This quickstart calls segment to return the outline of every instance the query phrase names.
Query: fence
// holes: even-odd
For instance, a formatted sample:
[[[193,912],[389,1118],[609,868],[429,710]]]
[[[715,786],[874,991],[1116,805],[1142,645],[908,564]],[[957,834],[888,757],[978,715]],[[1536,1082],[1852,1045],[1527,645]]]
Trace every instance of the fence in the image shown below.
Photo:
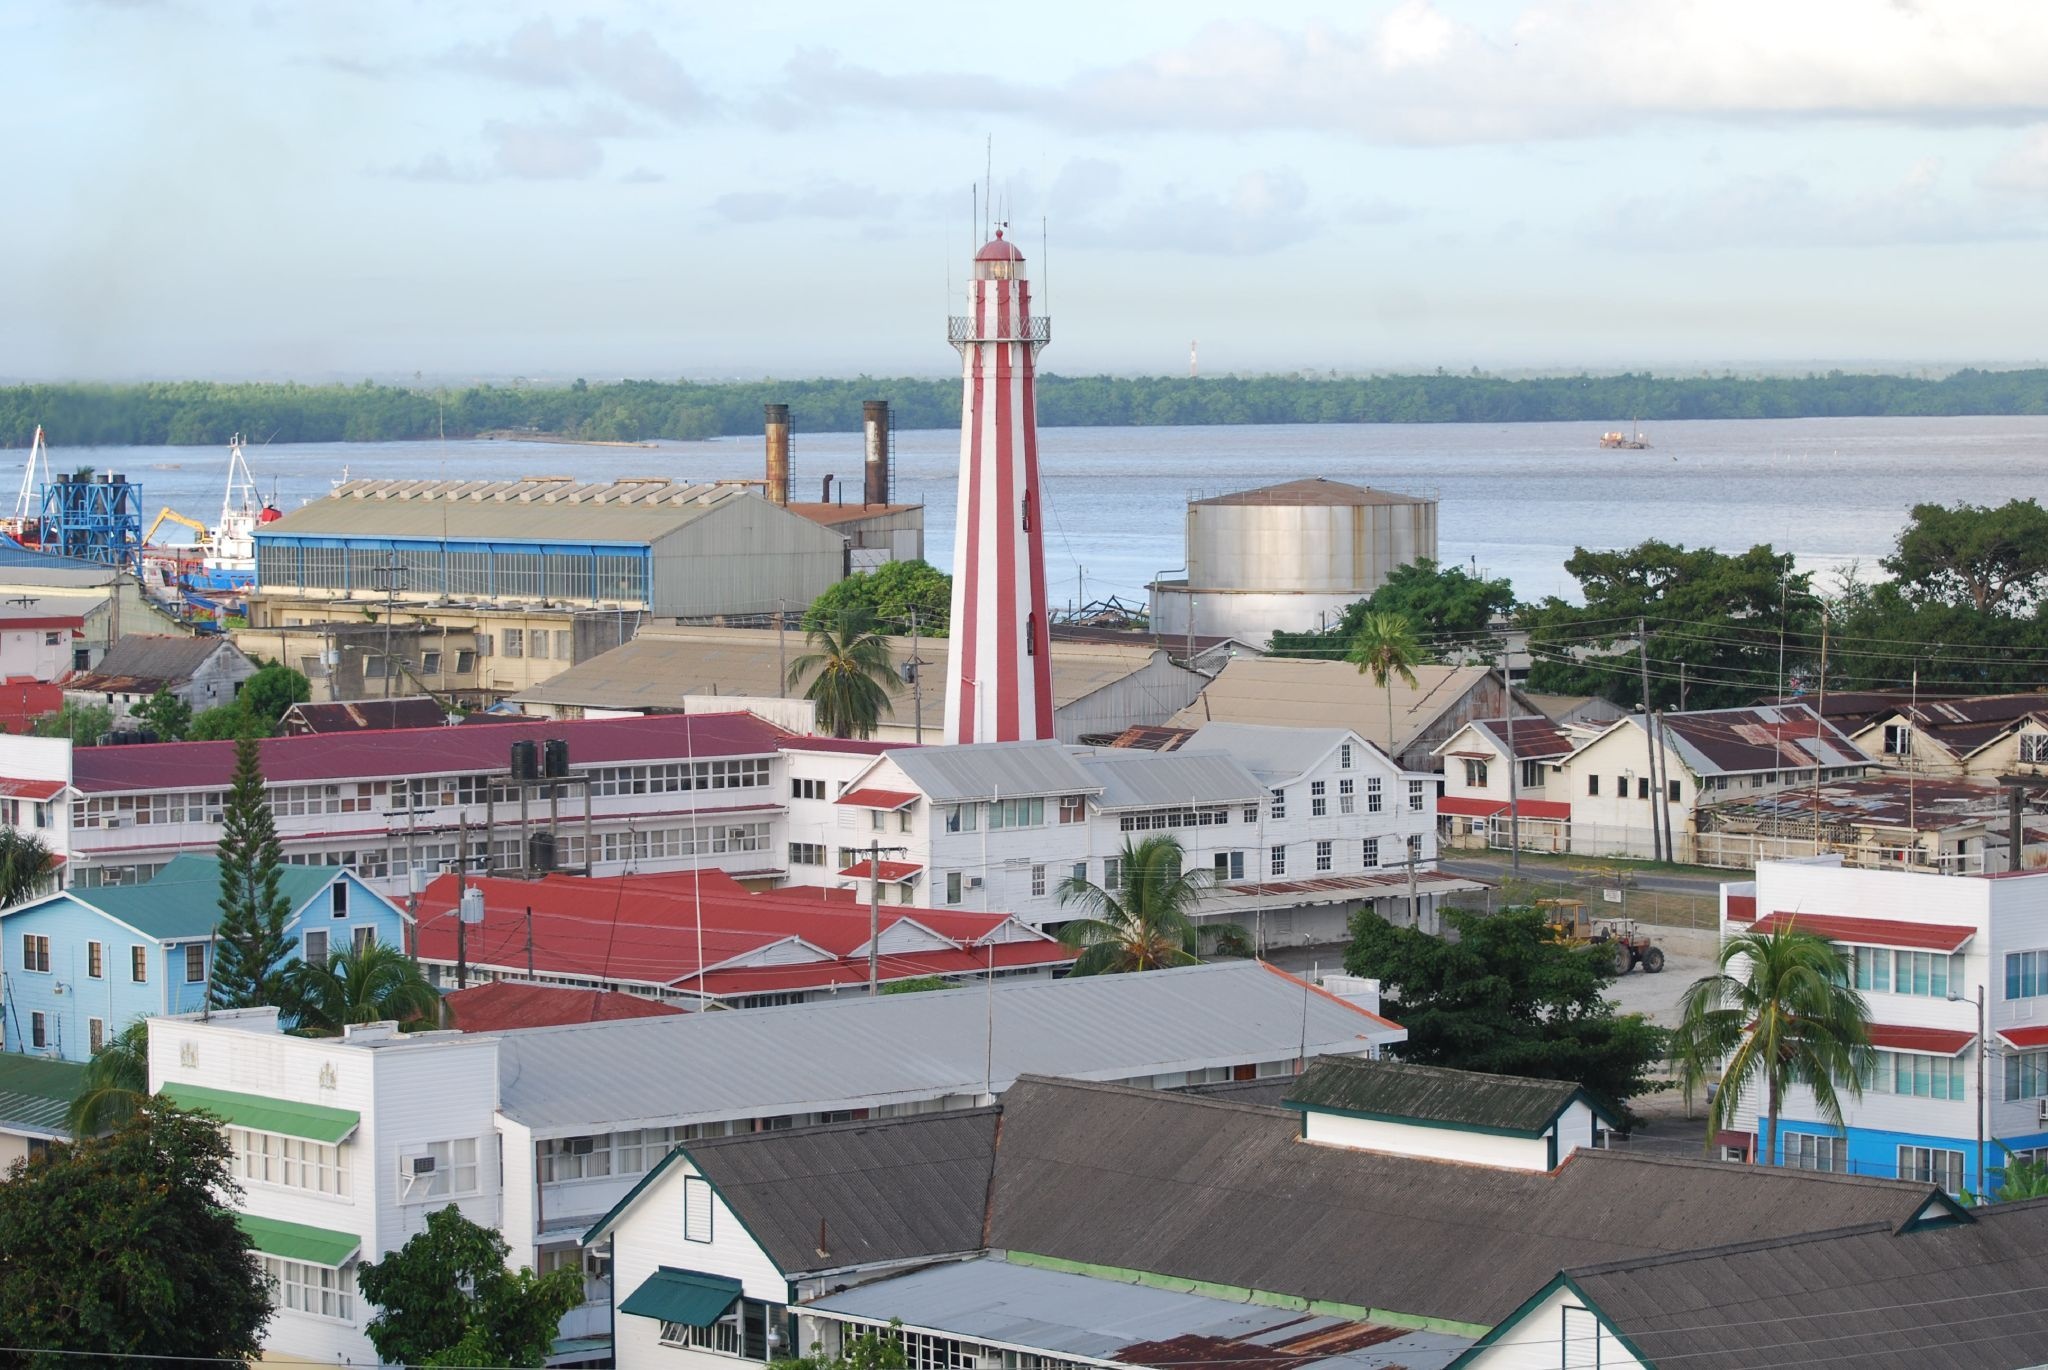
[[[1587,872],[1530,870],[1522,877],[1505,879],[1498,891],[1446,896],[1444,903],[1452,907],[1483,908],[1530,904],[1541,899],[1584,899],[1594,917],[1630,918],[1645,924],[1719,934],[1719,901],[1716,895],[1644,889],[1633,884],[1633,872]]]
[[[1698,832],[1675,826],[1673,833],[1676,863],[1731,870],[1752,870],[1759,861],[1838,853],[1849,866],[1959,874],[1976,874],[1984,868],[1984,852],[1942,852],[1938,857],[1912,845],[1879,843],[1823,832],[1817,840],[1813,834],[1712,831]],[[1519,822],[1520,849],[1526,852],[1647,860],[1657,855],[1649,827],[1604,825],[1568,820],[1524,818]],[[1489,818],[1451,818],[1441,843],[1445,849],[1511,851],[1516,843],[1512,824],[1505,816]]]

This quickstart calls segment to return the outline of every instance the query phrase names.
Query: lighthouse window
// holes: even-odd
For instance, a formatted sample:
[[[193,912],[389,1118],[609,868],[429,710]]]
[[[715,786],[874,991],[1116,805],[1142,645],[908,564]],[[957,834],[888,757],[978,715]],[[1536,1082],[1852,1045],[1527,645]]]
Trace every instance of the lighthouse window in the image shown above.
[[[1027,614],[1027,655],[1037,655],[1037,635],[1036,614]]]

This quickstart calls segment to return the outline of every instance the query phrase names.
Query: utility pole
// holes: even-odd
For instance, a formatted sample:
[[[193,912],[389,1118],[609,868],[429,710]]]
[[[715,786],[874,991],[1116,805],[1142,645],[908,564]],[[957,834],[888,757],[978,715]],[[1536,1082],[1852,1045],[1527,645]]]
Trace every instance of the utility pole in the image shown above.
[[[870,841],[870,937],[868,945],[868,995],[875,998],[879,991],[879,878],[881,854],[885,850],[895,853],[906,851],[903,847],[883,848],[878,841]]]
[[[913,707],[915,742],[919,745],[923,744],[921,669],[923,663],[919,654],[920,619],[917,609],[913,607],[910,611],[911,643],[911,657],[907,664],[913,692]]]
[[[534,952],[532,934],[532,910],[529,903],[525,909],[525,945],[528,975],[529,979],[533,978],[535,972],[534,961]]]
[[[1639,669],[1645,735],[1648,746],[1648,766],[1653,783],[1656,770],[1656,758],[1658,742],[1650,706],[1650,693],[1647,660],[1647,635],[1645,619],[1638,617]],[[1661,828],[1656,822],[1654,807],[1651,812],[1651,822],[1654,860],[1662,861],[1664,857]]]
[[[778,611],[776,617],[778,660],[777,690],[780,694],[788,689],[785,636],[787,607],[787,599],[778,599]]]
[[[1814,762],[1813,807],[1814,855],[1820,855],[1822,843],[1822,831],[1820,797],[1820,742],[1825,726],[1825,713],[1828,640],[1830,623],[1828,606],[1824,601],[1821,606],[1822,628],[1819,670]]]
[[[1510,794],[1509,806],[1511,857],[1511,875],[1518,880],[1520,873],[1520,849],[1518,804],[1519,786],[1519,764],[1515,733],[1515,710],[1510,672],[1509,648],[1504,644],[1502,649],[1501,668],[1504,691],[1504,707],[1506,739],[1508,752],[1508,775]]]
[[[458,965],[457,969],[458,989],[467,988],[466,935],[468,910],[466,906],[467,880],[467,820],[465,811],[460,818],[458,834],[457,888],[458,940]]]
[[[395,615],[395,596],[406,576],[406,568],[399,563],[395,549],[389,549],[385,565],[374,569],[373,575],[384,583],[380,587],[385,593],[383,671],[383,696],[388,700],[391,696],[394,671],[393,646],[393,622]]]

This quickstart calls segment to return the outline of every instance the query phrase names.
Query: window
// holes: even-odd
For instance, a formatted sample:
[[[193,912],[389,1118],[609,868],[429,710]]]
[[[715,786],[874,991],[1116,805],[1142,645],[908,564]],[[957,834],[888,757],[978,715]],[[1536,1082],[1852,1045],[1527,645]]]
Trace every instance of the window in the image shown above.
[[[348,886],[344,880],[338,880],[329,887],[330,907],[331,916],[337,918],[345,918],[349,910]]]
[[[312,679],[324,677],[327,673],[324,658],[318,655],[303,655],[298,658],[300,673]]]
[[[711,1184],[701,1176],[687,1175],[684,1182],[684,1239],[691,1242],[708,1243],[713,1242],[713,1216],[714,1212]]]
[[[792,799],[805,800],[822,800],[826,798],[825,781],[819,778],[791,778]]]
[[[1078,862],[1073,864],[1070,870],[1070,879],[1077,884],[1083,884],[1087,883],[1088,868],[1086,862]]]
[[[1849,948],[1854,966],[1855,985],[1859,990],[1889,992],[1891,984],[1892,953],[1888,950],[1863,947]]]
[[[1964,1157],[1962,1151],[1903,1145],[1898,1147],[1898,1179],[1937,1184],[1950,1193],[1958,1193],[1963,1189]]]
[[[1879,1050],[1874,1053],[1875,1065],[1873,1078],[1865,1087],[1875,1092],[1907,1096],[1960,1101],[1966,1098],[1965,1089],[1969,1071],[1960,1059]]]
[[[1469,758],[1464,758],[1463,763],[1465,784],[1469,788],[1483,789],[1487,787],[1489,779],[1488,763],[1484,760]]]
[[[241,1180],[342,1197],[350,1195],[349,1172],[340,1147],[311,1140],[236,1127],[225,1128],[234,1176]]]
[[[482,657],[489,657],[494,655],[494,635],[487,633],[478,633],[475,638],[477,656]]]
[[[1287,849],[1286,844],[1276,844],[1270,847],[1269,856],[1269,869],[1271,875],[1286,875],[1287,861],[1286,857]]]
[[[1369,870],[1376,869],[1380,865],[1379,846],[1379,838],[1375,837],[1364,838],[1362,844],[1362,863],[1365,869]]]
[[[25,934],[23,938],[23,970],[32,972],[47,973],[51,970],[51,962],[49,938],[45,935]]]
[[[189,984],[203,983],[206,978],[206,949],[203,943],[190,943],[184,947],[185,982]]]
[[[614,1135],[613,1157],[615,1173],[622,1175],[643,1173],[659,1162],[667,1153],[675,1141],[675,1128],[651,1128],[621,1132]]]
[[[2018,738],[2018,760],[2023,764],[2039,764],[2048,763],[2048,733],[2038,733],[2031,732],[2020,734]]]
[[[604,1177],[611,1174],[611,1138],[607,1135],[593,1135],[542,1140],[538,1146],[542,1183]]]
[[[106,1045],[105,1020],[96,1016],[87,1019],[88,1031],[88,1049],[90,1054],[96,1054]]]
[[[1103,887],[1108,890],[1121,891],[1121,859],[1117,857],[1104,858],[1103,869]]]
[[[1428,782],[1421,780],[1409,780],[1408,785],[1408,807],[1411,812],[1424,812],[1426,805],[1426,793],[1425,786]]]
[[[956,905],[962,902],[962,892],[963,886],[962,873],[958,871],[948,871],[945,877],[945,899],[948,904]]]
[[[1277,820],[1286,819],[1286,793],[1284,788],[1276,788],[1271,791],[1270,818]]]
[[[1332,841],[1323,840],[1316,843],[1315,860],[1315,869],[1320,872],[1332,870],[1333,846]]]
[[[911,832],[915,805],[910,805],[896,811],[898,831],[906,833]]]
[[[422,675],[431,676],[437,676],[441,674],[443,653],[437,650],[429,650],[422,653],[420,670]]]
[[[788,859],[791,866],[802,865],[818,866],[824,864],[824,848],[822,844],[791,842],[788,848]]]
[[[1952,985],[1959,991],[1963,988],[1963,956],[1923,951],[1893,951],[1892,992],[1925,997],[1946,998]]]
[[[573,635],[571,630],[555,630],[555,658],[566,662],[572,660],[573,654]]]
[[[947,805],[944,811],[945,818],[944,823],[945,831],[950,833],[974,832],[978,826],[978,805],[972,804]]]
[[[36,1049],[45,1049],[49,1046],[47,1031],[47,1018],[43,1011],[33,1011],[30,1016],[31,1022],[31,1046]]]
[[[301,958],[311,965],[322,966],[327,964],[329,952],[329,938],[326,929],[305,931],[302,937]]]
[[[1255,825],[1258,821],[1258,809],[1255,804],[1245,806],[1243,810],[1243,822],[1248,825]]]
[[[1349,815],[1355,812],[1354,780],[1349,777],[1340,779],[1338,783],[1339,809],[1340,814]]]
[[[2048,1051],[2006,1053],[2003,1058],[2004,1082],[2004,1097],[2008,1100],[2022,1100],[2048,1097]]]
[[[60,645],[60,633],[56,631],[46,631],[44,635],[44,645],[47,647]]]
[[[1598,797],[1600,793],[1600,777],[1596,774],[1589,774],[1587,778],[1587,792],[1590,797]]]
[[[988,806],[989,827],[991,831],[1005,829],[1044,826],[1044,799],[1038,798],[992,801]]]
[[[1127,812],[1119,816],[1120,831],[1128,832],[1193,827],[1227,825],[1230,820],[1230,809],[1224,806],[1208,807],[1180,807]]]
[[[1667,782],[1667,801],[1674,804],[1682,802],[1682,794],[1681,781],[1673,779]]]
[[[503,633],[504,645],[504,655],[509,658],[516,658],[524,656],[524,631],[520,629],[505,629]]]
[[[1910,724],[1887,724],[1884,729],[1883,744],[1883,753],[1887,755],[1900,756],[1907,756],[1911,754],[1912,730]]]
[[[530,645],[530,654],[533,659],[549,659],[549,639],[547,630],[533,630]]]
[[[456,653],[455,673],[459,675],[467,675],[475,672],[476,652],[471,649],[458,649]]]
[[[1030,869],[1030,894],[1035,897],[1046,895],[1046,867],[1042,865],[1032,865]]]
[[[1322,817],[1327,815],[1327,801],[1325,793],[1326,783],[1322,781],[1313,781],[1310,785],[1310,791],[1311,817]]]
[[[476,1193],[479,1187],[478,1144],[474,1137],[430,1144],[400,1158],[401,1202],[413,1202]]]
[[[1341,769],[1351,769],[1353,764],[1353,748],[1350,742],[1340,744],[1339,752],[1339,764]]]
[[[375,944],[376,936],[375,928],[371,926],[359,926],[352,929],[351,945],[354,957],[361,957]]]
[[[1244,876],[1244,853],[1240,851],[1219,851],[1213,854],[1213,868],[1215,880],[1219,882],[1227,880],[1242,880]]]
[[[352,1320],[352,1277],[340,1269],[285,1260],[263,1254],[262,1259],[264,1271],[276,1288],[277,1307],[344,1321]]]
[[[780,1310],[762,1302],[741,1298],[722,1316],[705,1327],[662,1321],[658,1338],[663,1344],[697,1349],[707,1353],[765,1363],[769,1355],[768,1331],[782,1318]],[[947,1370],[947,1361],[912,1363],[919,1370]],[[949,1363],[956,1368],[970,1363],[956,1357]],[[907,1340],[920,1334],[902,1333],[900,1337]]]
[[[1615,785],[1614,794],[1617,799],[1627,799],[1629,792],[1628,775],[1615,776]]]
[[[1541,789],[1544,783],[1543,762],[1525,760],[1520,762],[1519,783],[1522,790]]]
[[[886,811],[879,809],[872,809],[870,813],[870,819],[871,829],[878,832],[885,830],[886,818]],[[992,822],[991,827],[999,826]]]
[[[1383,791],[1382,782],[1379,777],[1368,777],[1366,782],[1367,812],[1376,814],[1383,811]]]
[[[2037,950],[2008,954],[2005,959],[2005,998],[2012,999],[2039,997],[2048,993],[2048,951]]]
[[[1789,1168],[1812,1171],[1835,1172],[1841,1168],[1837,1148],[1839,1139],[1830,1135],[1787,1133],[1784,1139],[1784,1165]]]
[[[541,1250],[536,1266],[537,1272],[544,1275],[560,1269],[576,1270],[582,1279],[584,1306],[609,1303],[611,1296],[611,1259],[602,1248],[585,1249],[572,1245]]]
[[[1085,818],[1085,797],[1077,795],[1060,797],[1059,803],[1058,822],[1064,826],[1083,822]]]
[[[1647,801],[1650,797],[1649,791],[1650,785],[1649,777],[1637,777],[1637,799]]]
[[[134,945],[131,949],[131,978],[134,983],[146,983],[148,978],[147,948]]]

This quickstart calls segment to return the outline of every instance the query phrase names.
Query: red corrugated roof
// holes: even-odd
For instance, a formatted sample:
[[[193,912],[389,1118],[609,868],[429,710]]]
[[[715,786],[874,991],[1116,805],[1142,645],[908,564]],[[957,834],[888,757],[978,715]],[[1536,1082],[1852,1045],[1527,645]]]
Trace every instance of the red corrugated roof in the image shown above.
[[[1756,921],[1751,931],[1770,932],[1792,926],[1838,943],[1896,948],[1956,951],[1974,937],[1974,930],[1968,927],[1897,920],[1848,917],[1778,911]]]
[[[1951,1057],[1958,1055],[1972,1043],[1976,1033],[1969,1031],[1877,1024],[1871,1024],[1868,1030],[1872,1047],[1886,1050],[1905,1051]]]
[[[2013,1047],[2026,1049],[2048,1047],[2048,1025],[2034,1025],[1997,1030],[1997,1035]]]
[[[25,779],[0,776],[0,797],[21,798],[36,800],[47,800],[61,793],[65,787],[62,781]]]
[[[497,981],[452,992],[442,998],[452,1015],[455,1027],[464,1032],[488,1032],[682,1014],[684,1008],[625,993],[506,981]]]
[[[1036,940],[993,944],[987,947],[885,955],[878,958],[878,977],[881,982],[936,976],[962,976],[987,972],[992,962],[995,970],[1069,966],[1079,954],[1056,942]],[[813,966],[776,966],[708,971],[703,981],[707,992],[721,997],[859,985],[867,981],[866,957],[856,957]]]
[[[915,793],[876,788],[861,788],[842,795],[836,800],[837,804],[889,811],[900,810],[915,802],[920,797]]]
[[[901,882],[914,876],[924,868],[920,864],[899,861],[883,860],[879,862],[881,882],[890,883]],[[870,861],[863,860],[838,871],[838,876],[864,879],[870,878]]]
[[[1439,814],[1455,816],[1483,817],[1506,816],[1510,801],[1476,796],[1441,796],[1436,803]],[[1571,814],[1570,802],[1529,799],[1517,799],[1514,806],[1521,817],[1549,821],[1569,821]]]
[[[515,740],[567,739],[574,767],[656,760],[773,754],[787,734],[750,713],[729,713],[501,724],[493,727],[404,730],[269,738],[261,743],[262,770],[270,784],[503,771],[509,766],[508,747]],[[73,754],[74,786],[87,793],[225,788],[231,783],[234,742],[204,741],[77,749]]]

